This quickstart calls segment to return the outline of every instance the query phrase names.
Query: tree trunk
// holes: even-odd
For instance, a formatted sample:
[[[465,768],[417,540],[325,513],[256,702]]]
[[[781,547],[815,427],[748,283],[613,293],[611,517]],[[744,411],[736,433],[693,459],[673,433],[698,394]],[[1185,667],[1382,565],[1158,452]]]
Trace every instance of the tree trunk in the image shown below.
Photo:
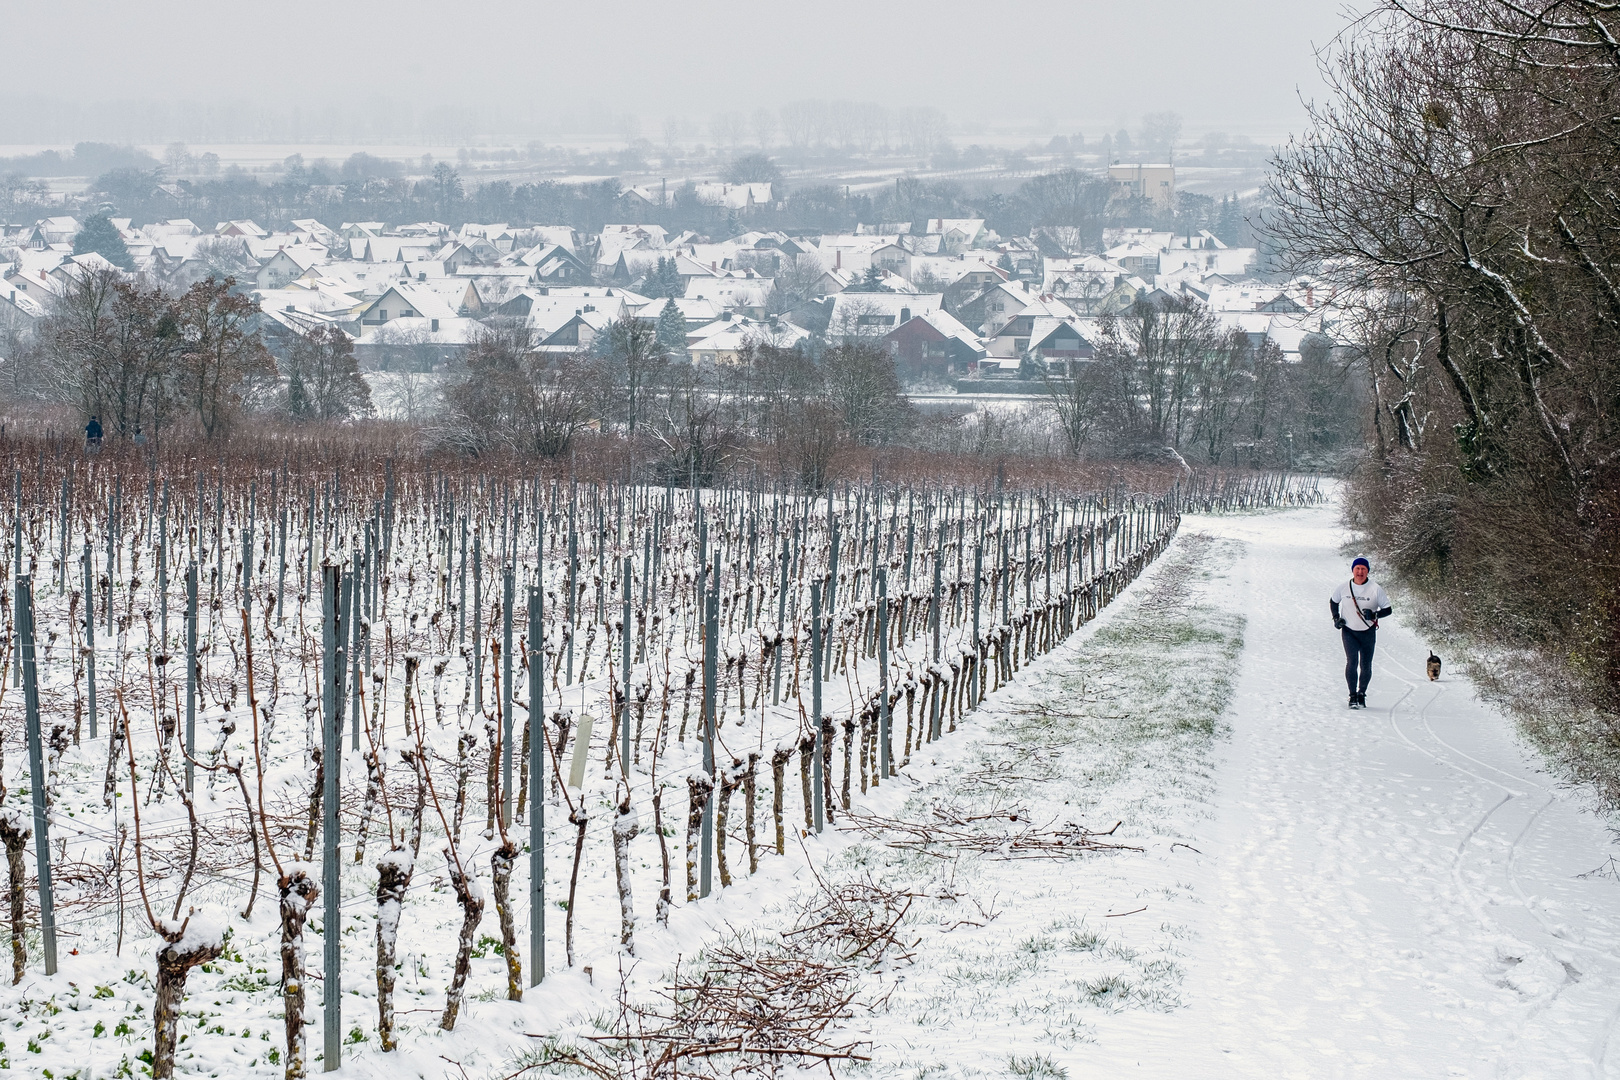
[[[778,855],[785,855],[784,800],[785,767],[793,752],[793,745],[785,742],[778,745],[773,752],[771,763],[773,776],[773,812],[775,848]]]
[[[515,936],[514,919],[510,901],[510,885],[517,849],[515,844],[508,838],[492,853],[492,886],[501,933],[508,980],[508,1000],[522,1001],[522,969]]]
[[[217,958],[223,952],[223,942],[219,936],[192,937],[188,935],[169,942],[159,951],[157,958],[157,975],[154,1008],[154,1046],[151,1075],[157,1080],[173,1076],[179,1014],[183,1000],[185,983],[190,970],[194,967]]]
[[[286,1043],[284,1080],[299,1080],[306,1076],[306,1047],[304,1031],[304,1012],[306,1003],[304,929],[310,908],[319,897],[319,888],[304,866],[296,866],[279,881],[281,929],[282,989]]]
[[[570,821],[577,829],[568,903],[565,919],[565,948],[568,965],[572,967],[574,963],[574,953],[573,934],[578,875],[581,862],[588,821],[588,811],[582,803],[571,812]]]
[[[698,862],[700,855],[702,820],[705,805],[713,789],[713,780],[708,774],[700,772],[687,778],[689,797],[686,844],[687,892],[688,903],[698,900]]]
[[[380,756],[374,749],[369,749],[363,755],[367,776],[367,781],[357,836],[353,861],[357,863],[363,863],[369,829],[384,781],[383,766]]]
[[[812,767],[815,742],[813,734],[806,734],[800,738],[799,743],[801,790],[806,833],[814,828],[813,819]]]
[[[663,786],[655,783],[652,801],[655,830],[659,840],[662,866],[662,885],[657,903],[656,918],[658,923],[667,927],[671,902],[671,866],[667,840],[663,828],[661,806]]]
[[[758,761],[760,756],[758,752],[750,752],[747,758],[746,769],[742,778],[745,802],[745,829],[750,875],[757,873],[756,818],[756,799],[757,791],[756,782]]]
[[[397,937],[402,908],[414,871],[414,861],[419,853],[426,796],[426,786],[419,757],[413,752],[405,756],[416,776],[416,797],[405,845],[397,846],[379,860],[377,942],[377,968],[379,1019],[379,1039],[384,1052],[398,1048],[394,1038],[394,997]],[[407,671],[411,670],[411,661],[407,659]],[[407,676],[407,692],[411,683]]]
[[[727,855],[727,838],[729,823],[729,813],[731,797],[741,778],[741,761],[734,760],[729,766],[721,765],[719,769],[719,794],[716,813],[716,856],[721,887],[730,887],[732,882]]]
[[[378,1030],[381,1049],[386,1052],[398,1049],[394,1037],[394,996],[397,941],[403,901],[409,886],[414,867],[411,853],[403,847],[395,847],[380,858],[378,864],[376,945],[377,949],[376,974],[378,990],[379,1024]]]
[[[639,832],[639,820],[627,794],[619,807],[612,828],[615,862],[616,879],[621,909],[621,945],[629,955],[634,956],[634,929],[635,921],[632,902],[630,856],[629,852],[630,842]]]
[[[485,903],[482,893],[470,874],[462,874],[451,857],[451,849],[447,847],[445,852],[452,886],[463,909],[463,922],[458,937],[458,948],[451,982],[447,990],[446,1004],[441,1021],[441,1030],[453,1030],[464,996],[465,985],[470,967],[471,952],[477,927],[481,919]]]
[[[0,839],[4,844],[8,865],[11,938],[14,972],[13,985],[20,983],[24,977],[26,960],[25,929],[25,887],[26,877],[25,846],[33,828],[20,810],[0,809]]]
[[[303,862],[311,862],[314,857],[314,850],[321,814],[322,793],[324,786],[324,766],[321,749],[316,748],[311,751],[316,767],[315,774],[307,811],[306,836],[306,845]]]

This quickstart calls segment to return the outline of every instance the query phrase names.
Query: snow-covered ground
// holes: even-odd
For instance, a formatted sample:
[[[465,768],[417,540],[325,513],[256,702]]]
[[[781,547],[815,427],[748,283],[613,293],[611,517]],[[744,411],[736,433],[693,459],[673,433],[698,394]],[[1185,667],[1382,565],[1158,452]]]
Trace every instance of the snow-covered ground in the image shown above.
[[[723,940],[781,949],[780,931],[825,889],[867,880],[912,895],[901,936],[910,953],[861,970],[863,1006],[845,1027],[872,1062],[835,1066],[850,1076],[1607,1077],[1620,1075],[1610,1034],[1620,1016],[1620,890],[1609,823],[1541,769],[1502,714],[1479,702],[1455,665],[1432,685],[1421,671],[1427,648],[1395,617],[1385,622],[1367,711],[1346,710],[1340,649],[1324,601],[1349,564],[1334,505],[1285,512],[1185,520],[1172,548],[1092,624],[1022,672],[952,733],[918,751],[898,779],[855,799],[856,810],[886,820],[967,822],[954,831],[992,835],[1073,824],[1102,831],[1122,849],[1021,859],[1010,846],[967,852],[941,839],[921,851],[879,820],[861,832],[842,815],[823,836],[800,838],[706,902],[676,904],[667,931],[653,922],[657,851],[644,842],[635,856],[636,957],[620,957],[605,815],[597,812],[581,885],[579,966],[562,967],[559,910],[544,984],[507,1003],[503,961],[481,946],[457,1030],[436,1029],[458,914],[433,848],[425,846],[400,930],[400,1052],[379,1052],[370,962],[375,874],[368,865],[345,870],[345,1064],[337,1076],[510,1076],[539,1034],[576,1033],[613,1016],[622,969],[633,997],[646,997]],[[0,988],[0,1068],[52,1078],[132,1074],[150,1037],[151,942],[132,911],[122,957],[111,955],[113,918],[79,911],[66,923],[61,974],[46,979],[34,960],[21,986]],[[280,1075],[270,1051],[281,1043],[271,887],[249,924],[235,918],[250,870],[219,869],[198,902],[236,927],[225,958],[189,981],[180,1071],[200,1075]],[[550,896],[565,896],[570,830],[555,818]],[[672,789],[665,815],[679,868],[685,802]],[[319,985],[310,996],[310,1056],[320,1049]],[[497,934],[492,907],[479,934]]]

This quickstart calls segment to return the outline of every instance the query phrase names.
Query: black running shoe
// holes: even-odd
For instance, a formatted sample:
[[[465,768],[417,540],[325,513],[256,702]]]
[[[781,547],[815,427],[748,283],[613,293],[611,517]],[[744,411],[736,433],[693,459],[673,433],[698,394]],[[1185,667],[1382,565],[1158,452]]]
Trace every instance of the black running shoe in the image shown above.
[[[1366,701],[1364,693],[1358,693],[1356,696],[1356,703],[1358,708],[1366,708]]]
[[[1351,709],[1361,708],[1361,702],[1358,695],[1352,692],[1349,696],[1349,700],[1348,704]]]

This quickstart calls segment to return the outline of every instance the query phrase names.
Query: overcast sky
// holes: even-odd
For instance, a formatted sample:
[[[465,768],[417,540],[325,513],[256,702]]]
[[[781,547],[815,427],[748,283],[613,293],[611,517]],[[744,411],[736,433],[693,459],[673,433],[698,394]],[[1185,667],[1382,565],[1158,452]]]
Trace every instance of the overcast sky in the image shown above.
[[[1137,123],[1144,112],[1172,109],[1183,116],[1187,135],[1211,128],[1273,136],[1301,126],[1300,91],[1309,96],[1319,84],[1312,53],[1343,26],[1346,16],[1339,0],[998,0],[837,0],[739,3],[734,0],[614,0],[610,2],[286,0],[273,4],[183,1],[0,0],[0,53],[6,57],[8,95],[65,97],[90,102],[123,99],[248,99],[281,107],[295,99],[317,109],[359,94],[482,106],[494,100],[575,112],[594,109],[635,114],[650,137],[669,114],[704,121],[718,110],[750,111],[805,98],[868,100],[895,107],[937,105],[955,127],[1025,125],[1099,132]]]

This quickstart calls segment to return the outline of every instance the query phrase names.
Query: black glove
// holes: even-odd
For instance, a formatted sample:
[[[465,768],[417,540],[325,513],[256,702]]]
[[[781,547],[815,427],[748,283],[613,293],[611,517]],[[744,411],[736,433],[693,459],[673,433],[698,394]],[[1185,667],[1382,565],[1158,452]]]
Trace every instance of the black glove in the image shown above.
[[[1362,608],[1360,613],[1365,621],[1370,624],[1376,620],[1376,616],[1375,609],[1370,608]]]
[[[1334,629],[1342,630],[1345,628],[1346,624],[1343,618],[1336,616],[1333,621]]]

